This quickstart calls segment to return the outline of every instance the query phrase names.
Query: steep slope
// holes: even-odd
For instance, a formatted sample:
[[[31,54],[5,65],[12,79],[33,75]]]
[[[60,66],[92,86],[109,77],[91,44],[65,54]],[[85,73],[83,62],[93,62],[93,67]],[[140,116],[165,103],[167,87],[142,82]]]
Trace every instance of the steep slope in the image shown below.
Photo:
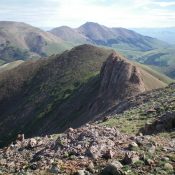
[[[55,56],[45,60],[29,61],[21,64],[17,67],[8,71],[5,71],[0,74],[0,109],[1,113],[0,118],[0,139],[2,143],[14,138],[16,134],[21,132],[26,134],[26,136],[49,134],[62,131],[71,126],[77,127],[93,119],[96,115],[101,113],[109,107],[124,99],[144,91],[165,86],[167,83],[162,82],[148,72],[146,78],[153,82],[151,88],[143,75],[142,69],[129,62],[126,58],[116,53],[110,54],[114,51],[96,47],[89,45],[82,45],[65,52],[61,55]],[[100,68],[102,73],[99,74]],[[108,58],[104,65],[103,63]],[[103,66],[101,70],[102,63]]]
[[[30,25],[24,23],[14,22],[1,21],[0,24],[0,43],[2,48],[3,46],[3,50],[8,48],[7,47],[7,46],[14,47],[12,48],[17,48],[21,51],[27,51],[34,56],[44,56],[50,54],[57,53],[67,49],[73,46],[69,43],[67,43],[58,37],[55,36],[50,33],[46,32],[43,31]],[[9,60],[0,53],[0,59],[5,60]],[[15,59],[14,56],[9,54],[10,59]],[[16,59],[22,59],[17,57]],[[24,59],[26,59],[25,56]]]
[[[129,62],[123,57],[115,53],[114,53],[109,56],[107,60],[103,65],[100,74],[100,85],[98,98],[99,96],[107,101],[109,100],[112,101],[121,100],[127,98],[128,96],[132,96],[145,91],[145,89],[143,81],[140,70],[135,66]]]

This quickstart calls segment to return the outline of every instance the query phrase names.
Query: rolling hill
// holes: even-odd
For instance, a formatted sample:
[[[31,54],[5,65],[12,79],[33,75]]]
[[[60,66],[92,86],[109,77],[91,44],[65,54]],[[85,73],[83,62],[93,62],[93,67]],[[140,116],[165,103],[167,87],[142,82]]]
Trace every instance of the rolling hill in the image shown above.
[[[55,35],[66,41],[67,41],[77,44],[82,44],[90,42],[88,38],[89,37],[87,37],[82,34],[77,30],[71,28],[67,26],[60,26],[62,27],[58,27],[51,30],[50,32]]]
[[[72,47],[73,45],[70,43],[64,41],[58,37],[55,36],[50,33],[43,31],[40,29],[24,23],[17,22],[1,21],[0,24],[0,59],[6,61],[4,62],[8,62],[20,59],[26,60],[32,57],[37,57],[50,55],[55,53],[59,53],[63,51]]]
[[[159,49],[146,52],[142,54],[139,55],[141,56],[136,57],[136,61],[152,67],[154,69],[158,71],[163,73],[172,78],[175,78],[175,47],[171,46],[171,47],[164,49]]]
[[[89,45],[81,45],[63,53],[61,55],[53,56],[48,59],[41,59],[37,61],[26,61],[13,69],[0,73],[0,109],[1,113],[0,118],[0,135],[1,145],[16,137],[16,134],[24,132],[27,137],[37,135],[49,134],[63,131],[71,126],[73,127],[77,127],[91,120],[97,115],[104,112],[108,108],[129,97],[145,91],[166,86],[169,80],[164,76],[161,77],[161,74],[153,74],[140,66],[136,65],[112,50],[97,47]]]

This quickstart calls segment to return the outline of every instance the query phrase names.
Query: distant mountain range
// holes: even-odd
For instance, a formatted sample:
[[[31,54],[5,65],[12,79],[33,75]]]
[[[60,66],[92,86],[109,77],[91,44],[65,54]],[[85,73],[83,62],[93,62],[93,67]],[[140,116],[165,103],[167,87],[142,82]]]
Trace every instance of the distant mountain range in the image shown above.
[[[99,45],[107,47],[111,47],[117,49],[123,53],[127,50],[131,53],[134,51],[147,51],[159,48],[167,47],[167,44],[159,40],[150,37],[144,36],[130,30],[122,28],[109,28],[105,26],[92,22],[88,22],[76,29],[71,28],[66,26],[59,27],[47,32],[40,29],[24,23],[0,21],[0,58],[1,62],[9,62],[20,59],[24,60],[33,58],[42,57],[57,53],[60,53],[77,45],[84,44],[90,44]]]
[[[66,26],[59,27],[51,30],[50,32],[66,41],[68,41],[76,44],[83,43],[88,43],[105,46],[114,48],[119,49],[124,49],[142,51],[146,51],[159,48],[162,47],[167,47],[167,44],[159,40],[146,36],[141,35],[133,31],[123,28],[109,28],[100,24],[91,22],[87,22],[78,28],[74,29]]]
[[[154,38],[156,38],[171,44],[174,44],[175,46],[175,27],[171,27],[167,28],[134,28],[130,29],[133,30],[143,35],[150,36]]]
[[[64,41],[58,37],[55,36],[48,32],[42,31],[42,30],[27,24],[23,23],[15,22],[11,22],[1,21],[0,24],[0,60],[6,62],[8,62],[21,59],[25,60],[34,57],[48,56],[54,53],[59,53],[65,50],[73,47],[73,45]]]
[[[123,28],[110,28],[103,25],[97,24],[99,23],[88,22],[75,29],[67,26],[58,27],[51,30],[47,32],[40,29],[24,23],[14,22],[7,22],[3,21],[5,22],[0,22],[0,65],[18,60],[25,60],[43,58],[53,54],[59,54],[76,46],[82,44],[90,44],[114,49],[124,55],[129,59],[138,61],[138,62],[150,65],[168,75],[168,76],[175,77],[174,73],[175,57],[175,47],[160,40],[153,38],[149,36],[145,36],[131,30]]]

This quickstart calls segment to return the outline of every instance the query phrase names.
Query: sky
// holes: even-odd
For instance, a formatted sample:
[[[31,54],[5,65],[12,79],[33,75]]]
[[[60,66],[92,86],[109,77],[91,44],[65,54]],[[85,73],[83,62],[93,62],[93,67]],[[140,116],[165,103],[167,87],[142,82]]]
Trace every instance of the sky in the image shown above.
[[[0,21],[14,21],[23,22],[42,28],[52,28],[65,25],[76,28],[86,22],[95,22],[111,27],[140,28],[147,27],[145,28],[164,27],[168,27],[175,26],[175,0],[0,0]]]

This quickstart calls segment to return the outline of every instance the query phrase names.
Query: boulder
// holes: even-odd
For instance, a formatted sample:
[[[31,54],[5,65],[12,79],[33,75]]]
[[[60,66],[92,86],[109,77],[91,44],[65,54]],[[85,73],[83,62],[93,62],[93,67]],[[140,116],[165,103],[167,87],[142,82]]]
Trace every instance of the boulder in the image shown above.
[[[169,163],[165,163],[164,168],[167,170],[173,170],[173,165],[172,165]]]
[[[61,172],[58,166],[56,165],[52,165],[52,166],[49,171],[50,173],[57,174]]]
[[[32,148],[36,146],[37,142],[36,139],[32,138],[31,138],[28,143],[28,147]]]
[[[139,155],[138,157],[137,153],[133,152],[128,152],[124,154],[126,155],[125,156],[123,162],[126,164],[133,164],[140,160]]]
[[[105,167],[101,173],[101,175],[123,175],[123,173],[121,169],[123,166],[119,161],[113,161],[113,162],[109,164]]]

